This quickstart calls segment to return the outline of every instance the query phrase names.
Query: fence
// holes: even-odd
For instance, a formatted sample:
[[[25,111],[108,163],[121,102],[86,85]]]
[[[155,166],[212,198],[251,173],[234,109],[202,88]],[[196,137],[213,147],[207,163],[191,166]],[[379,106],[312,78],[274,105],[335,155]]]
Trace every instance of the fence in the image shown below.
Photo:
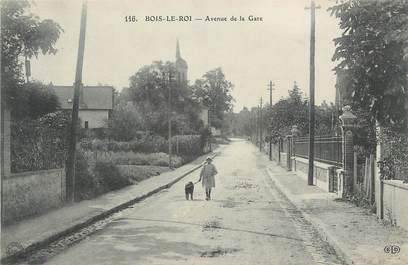
[[[373,203],[374,201],[374,192],[375,188],[374,185],[375,157],[376,156],[372,155],[368,157],[359,158],[357,152],[354,152],[354,163],[353,182],[354,180],[353,187],[353,192],[357,194],[362,195],[368,202]]]
[[[342,136],[315,136],[314,148],[315,160],[318,161],[341,167],[342,165]],[[307,159],[309,152],[309,137],[294,138],[293,154],[296,156],[302,157]]]

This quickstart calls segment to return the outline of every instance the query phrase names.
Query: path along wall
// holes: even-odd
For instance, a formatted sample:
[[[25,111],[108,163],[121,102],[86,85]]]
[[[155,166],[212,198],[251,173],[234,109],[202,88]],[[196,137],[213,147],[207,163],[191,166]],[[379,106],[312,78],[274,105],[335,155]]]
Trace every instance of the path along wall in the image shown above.
[[[45,170],[12,174],[8,179],[3,179],[2,188],[2,222],[5,224],[20,220],[26,217],[44,212],[48,210],[62,206],[64,204],[65,192],[65,173],[64,169],[53,169],[51,170]]]

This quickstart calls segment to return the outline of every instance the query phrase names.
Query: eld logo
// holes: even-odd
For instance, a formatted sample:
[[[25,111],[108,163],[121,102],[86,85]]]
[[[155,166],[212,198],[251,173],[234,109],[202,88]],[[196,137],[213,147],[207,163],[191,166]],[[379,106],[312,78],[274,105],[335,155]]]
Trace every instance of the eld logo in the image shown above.
[[[399,253],[400,251],[400,247],[397,245],[388,245],[384,247],[384,251],[385,253],[394,255]]]

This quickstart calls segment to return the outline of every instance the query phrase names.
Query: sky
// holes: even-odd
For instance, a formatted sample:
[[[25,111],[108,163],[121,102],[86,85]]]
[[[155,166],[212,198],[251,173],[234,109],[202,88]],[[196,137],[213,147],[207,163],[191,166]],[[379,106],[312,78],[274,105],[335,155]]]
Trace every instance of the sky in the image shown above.
[[[307,97],[309,89],[309,53],[310,31],[310,10],[305,10],[311,1],[302,0],[137,0],[88,0],[88,8],[83,76],[83,85],[112,85],[119,91],[124,87],[129,86],[129,77],[138,71],[142,66],[150,64],[155,60],[175,61],[176,39],[180,42],[181,55],[188,63],[188,78],[191,84],[209,70],[219,67],[223,69],[227,79],[235,85],[232,95],[235,99],[234,112],[240,111],[243,106],[252,107],[258,105],[261,97],[269,102],[267,87],[270,79],[274,82],[273,103],[286,96],[295,81]],[[56,44],[58,51],[56,55],[41,55],[31,61],[32,78],[38,80],[56,85],[72,85],[74,81],[79,34],[79,29],[82,0],[37,0],[30,10],[42,19],[54,19],[65,30]],[[331,59],[335,49],[333,39],[341,35],[337,21],[326,9],[335,2],[324,0],[316,0],[316,4],[322,7],[316,11],[316,103],[320,104],[324,100],[333,103],[335,92],[335,76],[333,70],[335,63]],[[146,22],[146,16],[191,16],[193,21],[183,22]],[[227,22],[206,22],[205,17],[227,17]],[[135,16],[138,22],[126,22],[126,16]],[[262,21],[248,21],[249,16],[262,17]],[[245,18],[245,21],[229,21],[232,16]]]

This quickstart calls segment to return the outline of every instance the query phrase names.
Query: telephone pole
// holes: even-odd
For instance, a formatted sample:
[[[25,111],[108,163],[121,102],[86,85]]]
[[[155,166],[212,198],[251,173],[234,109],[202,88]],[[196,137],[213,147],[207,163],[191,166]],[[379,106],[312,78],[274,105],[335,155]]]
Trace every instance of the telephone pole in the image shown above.
[[[78,52],[77,59],[75,80],[74,87],[74,93],[72,113],[72,119],[70,129],[70,133],[68,141],[68,151],[66,163],[66,198],[67,202],[74,202],[75,198],[75,171],[76,151],[77,129],[80,91],[82,88],[82,74],[83,62],[85,43],[86,21],[87,13],[87,6],[86,1],[84,1],[82,7],[81,19],[80,24],[80,31]]]
[[[308,179],[308,185],[313,185],[314,171],[314,136],[315,114],[315,108],[314,104],[315,96],[315,10],[320,8],[320,6],[316,6],[314,1],[312,0],[310,7],[306,7],[306,9],[310,9],[311,13],[311,20],[310,43],[310,82],[309,86],[310,90],[309,92],[310,96],[309,103],[309,158]]]
[[[259,107],[258,105],[257,110],[255,108],[254,113],[255,118],[254,116],[255,123],[254,121],[255,129],[255,143],[258,144],[259,130]]]
[[[167,112],[168,118],[168,145],[169,163],[169,168],[172,168],[172,146],[171,139],[172,135],[171,128],[171,110],[172,112],[171,103],[171,89],[172,73],[170,68],[169,72],[168,89],[168,114]]]
[[[259,119],[259,129],[260,127],[259,131],[260,139],[259,146],[259,150],[262,151],[262,128],[263,130],[262,125],[262,96],[260,99]]]
[[[271,81],[270,80],[268,87],[268,89],[270,93],[270,114],[271,116],[269,117],[272,117],[272,92],[274,89],[275,84]],[[272,134],[272,126],[269,131],[269,160],[272,160],[272,140],[271,142]],[[271,122],[270,120],[269,122]]]
[[[209,108],[207,112],[208,116],[208,120],[209,136],[209,149],[211,153],[212,150],[212,142],[211,144],[212,138],[211,123],[211,109],[212,103],[211,106]]]

